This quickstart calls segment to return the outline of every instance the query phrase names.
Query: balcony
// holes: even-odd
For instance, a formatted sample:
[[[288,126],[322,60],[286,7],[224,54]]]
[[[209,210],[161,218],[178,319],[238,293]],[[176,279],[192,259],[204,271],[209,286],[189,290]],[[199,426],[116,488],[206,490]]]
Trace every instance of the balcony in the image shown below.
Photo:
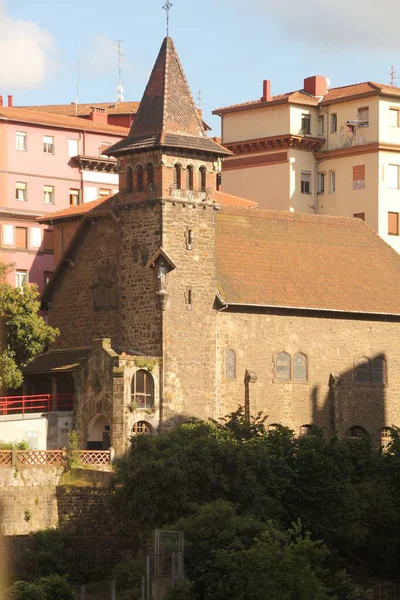
[[[77,155],[71,159],[74,163],[82,169],[86,170],[103,172],[110,173],[117,173],[117,161],[115,158],[107,157],[103,155],[96,157],[84,155]]]
[[[0,397],[0,416],[13,415],[19,414],[46,413],[58,411],[73,411],[74,397],[72,393],[63,393],[54,395],[50,394],[14,396],[10,396]]]

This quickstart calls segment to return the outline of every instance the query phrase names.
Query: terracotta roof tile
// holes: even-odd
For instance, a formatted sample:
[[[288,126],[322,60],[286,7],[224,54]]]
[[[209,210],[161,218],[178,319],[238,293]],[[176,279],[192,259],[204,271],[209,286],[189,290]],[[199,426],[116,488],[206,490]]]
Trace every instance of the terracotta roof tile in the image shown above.
[[[80,218],[88,214],[96,209],[105,208],[109,207],[113,200],[117,199],[117,195],[110,195],[105,197],[78,205],[67,208],[38,218],[37,221],[41,223],[49,223],[56,220],[63,220],[73,218]]]
[[[95,122],[77,117],[73,117],[48,113],[13,107],[0,107],[0,118],[23,123],[43,125],[51,127],[59,127],[69,129],[73,129],[107,133],[111,135],[117,135],[121,137],[126,135],[128,128],[111,125]]]
[[[78,104],[76,109],[75,103],[71,104],[57,105],[38,105],[17,107],[22,109],[34,111],[45,112],[68,116],[77,116],[82,117],[89,116],[93,107],[105,109],[108,114],[136,114],[139,107],[140,102],[130,102],[116,102],[96,103]]]
[[[216,191],[214,195],[216,202],[222,206],[239,206],[251,208],[255,208],[259,206],[256,202],[246,199],[229,194],[220,191]]]
[[[241,304],[312,309],[346,312],[400,314],[400,256],[359,219],[261,210],[257,209],[223,208],[217,215],[217,275],[220,294],[227,304]]]

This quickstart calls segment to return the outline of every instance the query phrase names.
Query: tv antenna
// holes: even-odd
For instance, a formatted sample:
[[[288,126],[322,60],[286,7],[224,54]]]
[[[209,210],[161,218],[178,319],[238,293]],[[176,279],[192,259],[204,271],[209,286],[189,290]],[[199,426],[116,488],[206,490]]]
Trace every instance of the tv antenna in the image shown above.
[[[200,88],[198,91],[197,99],[196,97],[196,102],[198,110],[202,110],[203,104],[203,100],[202,91]]]
[[[79,93],[80,73],[80,47],[78,47],[77,69],[76,89],[75,108],[75,116],[78,116],[78,101]]]
[[[124,40],[117,40],[117,45],[118,67],[118,75],[119,81],[117,89],[117,102],[123,102],[123,96],[122,75],[122,70],[123,58],[125,55],[122,51],[122,47],[121,45],[123,41]]]
[[[393,66],[391,67],[390,80],[390,85],[393,87],[395,87],[395,81],[400,78],[400,77],[396,76],[396,74],[395,67]]]

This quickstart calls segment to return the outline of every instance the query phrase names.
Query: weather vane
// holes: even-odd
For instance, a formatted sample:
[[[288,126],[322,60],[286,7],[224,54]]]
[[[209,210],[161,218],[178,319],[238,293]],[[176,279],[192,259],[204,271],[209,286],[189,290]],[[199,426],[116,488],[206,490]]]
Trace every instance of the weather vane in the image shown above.
[[[167,0],[165,4],[162,8],[166,11],[167,25],[167,38],[169,35],[169,12],[173,5],[170,1],[171,0]]]

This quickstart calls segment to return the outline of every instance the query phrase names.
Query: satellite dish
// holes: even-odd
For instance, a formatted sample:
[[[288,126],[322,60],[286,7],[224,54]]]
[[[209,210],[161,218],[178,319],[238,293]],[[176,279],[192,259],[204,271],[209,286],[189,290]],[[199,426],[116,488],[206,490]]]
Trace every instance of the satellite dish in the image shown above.
[[[326,89],[329,90],[332,84],[330,79],[328,78],[326,78]]]

